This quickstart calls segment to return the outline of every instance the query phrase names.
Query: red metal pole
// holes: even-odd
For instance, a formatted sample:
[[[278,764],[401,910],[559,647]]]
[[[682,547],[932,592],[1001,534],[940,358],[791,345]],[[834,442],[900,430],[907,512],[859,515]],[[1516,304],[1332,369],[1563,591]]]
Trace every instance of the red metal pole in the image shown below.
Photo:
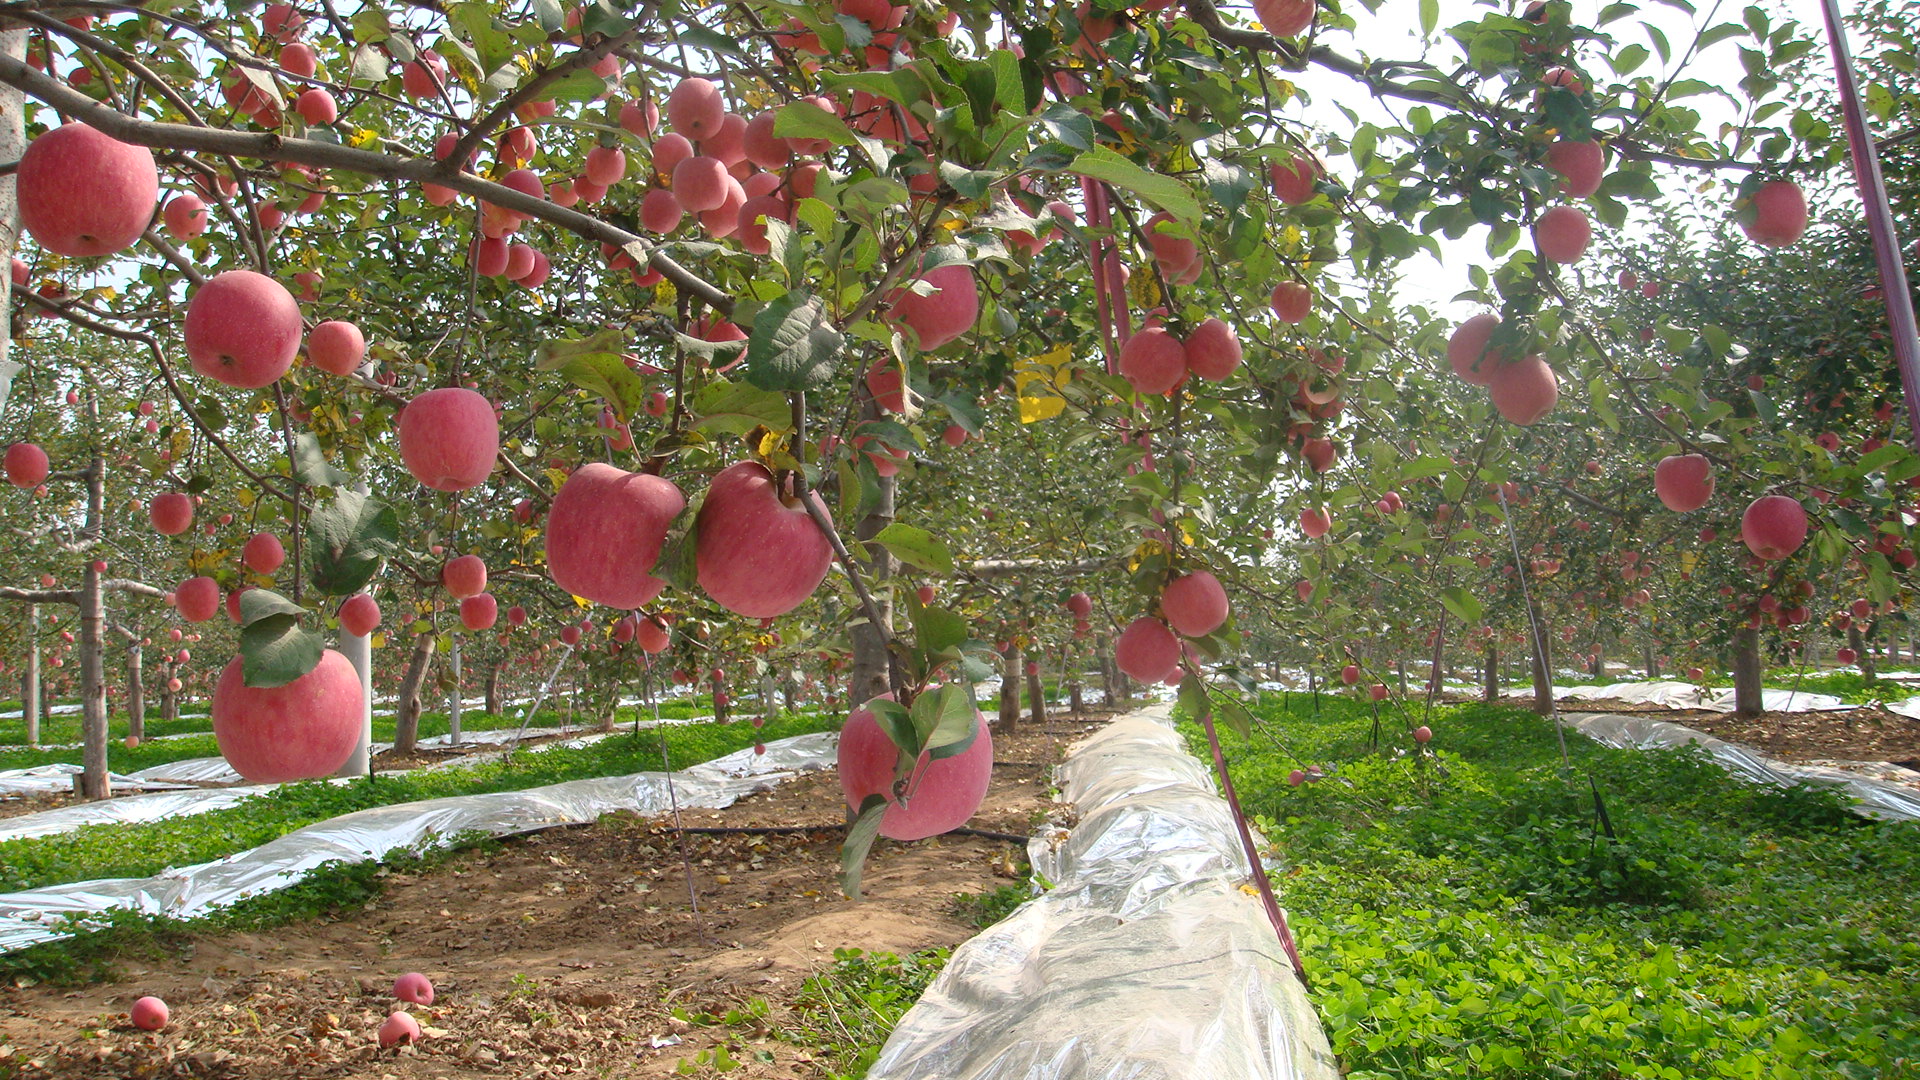
[[[1878,164],[1876,150],[1867,127],[1837,0],[1823,0],[1823,11],[1835,67],[1849,145],[1875,255],[1891,334],[1891,340],[1905,399],[1910,430],[1916,449],[1920,449],[1920,336],[1884,181]]]

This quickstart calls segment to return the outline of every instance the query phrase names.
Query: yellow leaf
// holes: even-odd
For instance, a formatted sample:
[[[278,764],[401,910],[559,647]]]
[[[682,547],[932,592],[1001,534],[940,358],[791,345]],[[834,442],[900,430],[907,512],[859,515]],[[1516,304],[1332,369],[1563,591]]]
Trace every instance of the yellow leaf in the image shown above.
[[[364,148],[377,142],[380,135],[374,130],[362,128],[356,131],[349,141],[351,146],[358,148]]]
[[[1067,403],[1059,393],[1071,377],[1072,350],[1070,345],[1064,343],[1044,353],[1018,361],[1013,372],[1021,423],[1031,423],[1060,416]]]
[[[1684,551],[1680,553],[1679,562],[1682,573],[1690,574],[1694,572],[1699,562],[1698,551]]]

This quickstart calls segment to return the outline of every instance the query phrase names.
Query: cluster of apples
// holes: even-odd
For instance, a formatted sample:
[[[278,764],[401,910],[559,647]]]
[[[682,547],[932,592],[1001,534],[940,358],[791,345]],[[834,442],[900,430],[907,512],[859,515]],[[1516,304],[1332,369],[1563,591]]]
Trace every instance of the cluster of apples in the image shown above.
[[[1136,393],[1143,395],[1168,395],[1185,383],[1190,375],[1217,382],[1227,379],[1243,360],[1242,347],[1234,330],[1219,318],[1208,318],[1196,326],[1183,341],[1161,326],[1149,324],[1130,337],[1120,351],[1117,367]]]
[[[1224,588],[1215,575],[1205,570],[1198,570],[1174,577],[1164,586],[1159,601],[1160,617],[1142,615],[1127,626],[1116,642],[1115,661],[1125,674],[1143,684],[1178,683],[1184,648],[1176,633],[1192,639],[1208,636],[1225,624],[1231,609]]]
[[[1503,350],[1490,346],[1491,337],[1503,322],[1496,314],[1482,313],[1463,322],[1450,337],[1447,349],[1447,360],[1454,374],[1469,384],[1486,387],[1496,410],[1508,421],[1521,426],[1531,426],[1553,411],[1558,402],[1558,379],[1553,369],[1536,354],[1509,361]]]

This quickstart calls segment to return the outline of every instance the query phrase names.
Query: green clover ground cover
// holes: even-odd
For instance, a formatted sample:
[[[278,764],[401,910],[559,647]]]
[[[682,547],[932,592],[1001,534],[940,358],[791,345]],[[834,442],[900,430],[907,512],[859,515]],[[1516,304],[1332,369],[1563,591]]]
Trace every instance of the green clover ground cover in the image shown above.
[[[317,782],[287,784],[223,811],[143,825],[98,825],[55,836],[0,842],[0,892],[106,877],[144,877],[170,867],[200,863],[259,845],[298,828],[339,815],[383,805],[448,796],[523,789],[582,778],[621,775],[661,768],[661,734],[651,729],[634,735],[617,735],[585,747],[516,754],[506,759],[399,777],[382,777],[340,785]],[[757,730],[747,723],[707,724],[662,728],[673,767],[679,769],[766,741],[838,728],[838,714],[782,713]]]
[[[1440,760],[1405,755],[1412,742],[1383,711],[1382,754],[1367,754],[1373,714],[1352,700],[1294,695],[1258,706],[1262,724],[1249,744],[1227,736],[1230,766],[1248,807],[1286,864],[1274,874],[1307,962],[1313,995],[1334,1046],[1355,1080],[1449,1076],[1623,1078],[1920,1078],[1920,943],[1911,927],[1920,896],[1920,825],[1867,822],[1825,790],[1756,788],[1732,779],[1696,749],[1644,752],[1607,749],[1569,732],[1572,772],[1563,771],[1551,725],[1522,709],[1475,705],[1436,711],[1431,721]],[[1287,774],[1312,763],[1331,768],[1329,778],[1294,789]],[[1190,743],[1205,760],[1204,739],[1187,723]]]

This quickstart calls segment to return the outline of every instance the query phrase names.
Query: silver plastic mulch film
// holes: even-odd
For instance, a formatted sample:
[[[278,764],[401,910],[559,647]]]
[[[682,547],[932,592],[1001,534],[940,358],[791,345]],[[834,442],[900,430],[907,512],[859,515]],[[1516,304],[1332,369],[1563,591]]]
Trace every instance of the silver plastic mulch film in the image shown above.
[[[1054,886],[960,947],[917,1005],[903,1017],[868,1075],[873,1080],[1152,1080],[1206,1077],[1245,1080],[1335,1080],[1339,1074],[1319,1023],[1256,897],[1240,887],[1251,874],[1223,799],[1215,794],[1210,771],[1187,753],[1161,705],[1118,719],[1079,745],[1057,772],[1064,799],[1081,815],[1077,827],[1036,837],[1029,845],[1036,875]]]
[[[464,833],[502,836],[591,821],[608,812],[628,810],[650,815],[681,807],[721,808],[794,774],[832,766],[838,734],[818,733],[769,742],[761,755],[750,748],[671,774],[657,772],[571,781],[529,790],[461,796],[381,807],[349,814],[297,830],[256,848],[209,863],[172,869],[147,879],[110,879],[66,884],[0,895],[0,954],[62,937],[61,918],[124,909],[179,918],[202,916],[251,896],[288,887],[325,863],[373,861],[394,853],[443,846]]]
[[[1554,686],[1552,695],[1556,701],[1612,700],[1640,704],[1654,704],[1671,708],[1726,712],[1734,710],[1734,691],[1730,688],[1714,689],[1679,681],[1656,681],[1592,686]],[[1763,706],[1767,711],[1784,712],[1838,711],[1855,707],[1834,696],[1784,688],[1765,688],[1763,692]],[[1532,689],[1509,690],[1502,696],[1513,699],[1532,698]]]
[[[1562,720],[1577,731],[1607,746],[1635,749],[1668,748],[1694,743],[1730,772],[1751,782],[1785,786],[1801,783],[1838,787],[1858,800],[1860,813],[1888,820],[1920,820],[1920,790],[1836,768],[1780,762],[1748,748],[1681,725],[1642,716],[1611,714],[1563,714]]]

